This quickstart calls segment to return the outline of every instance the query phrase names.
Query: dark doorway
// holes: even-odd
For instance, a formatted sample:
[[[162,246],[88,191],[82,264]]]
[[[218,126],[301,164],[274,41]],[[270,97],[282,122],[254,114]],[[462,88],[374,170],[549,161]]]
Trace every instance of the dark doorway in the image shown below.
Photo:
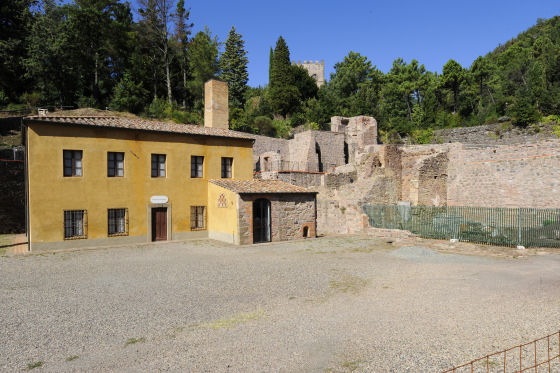
[[[266,199],[258,199],[253,202],[253,243],[266,242],[271,242],[270,206],[270,201]]]
[[[167,208],[152,208],[152,241],[163,241],[167,240]]]
[[[303,229],[303,236],[304,238],[308,238],[309,236],[309,229],[306,225]]]
[[[344,154],[345,164],[348,164],[349,162],[349,154],[348,143],[346,142],[344,142]]]
[[[323,172],[323,167],[321,153],[320,147],[318,143],[316,143],[315,149],[318,159],[318,170],[319,172]]]

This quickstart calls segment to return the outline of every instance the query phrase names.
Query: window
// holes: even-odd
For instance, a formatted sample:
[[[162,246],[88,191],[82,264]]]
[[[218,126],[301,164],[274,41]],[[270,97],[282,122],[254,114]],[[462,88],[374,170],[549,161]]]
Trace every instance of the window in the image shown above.
[[[191,178],[202,178],[203,176],[203,163],[204,157],[200,156],[191,156]]]
[[[154,177],[165,177],[166,175],[166,170],[165,166],[166,156],[165,154],[152,154],[151,157],[151,176]]]
[[[82,176],[82,150],[64,150],[63,153],[64,177]]]
[[[232,176],[232,170],[233,158],[222,157],[221,160],[221,177],[224,178],[231,178]]]
[[[128,235],[128,213],[127,209],[122,208],[120,209],[108,209],[108,236],[119,236]]]
[[[107,152],[107,177],[120,177],[124,176],[124,152]]]
[[[68,210],[64,212],[64,239],[70,239],[87,238],[87,210]]]
[[[205,206],[191,206],[191,230],[202,230],[206,229],[206,211]]]

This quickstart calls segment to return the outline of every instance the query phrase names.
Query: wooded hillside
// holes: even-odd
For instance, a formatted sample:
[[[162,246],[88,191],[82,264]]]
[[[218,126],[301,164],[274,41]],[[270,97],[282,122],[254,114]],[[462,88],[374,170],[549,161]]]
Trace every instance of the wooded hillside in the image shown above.
[[[304,124],[312,128],[327,128],[331,116],[371,115],[377,118],[384,141],[396,141],[403,134],[423,143],[430,137],[433,129],[494,123],[500,116],[510,116],[514,124],[526,126],[544,117],[560,113],[560,16],[538,21],[536,25],[487,54],[476,59],[471,66],[462,66],[451,58],[444,66],[441,74],[427,71],[420,61],[396,58],[391,69],[386,74],[375,67],[374,62],[357,52],[351,52],[336,64],[328,82],[319,90],[303,68],[290,65],[289,45],[281,36],[270,51],[269,84],[264,87],[248,87],[247,56],[242,35],[233,27],[223,44],[208,28],[192,36],[191,14],[184,0],[141,0],[136,22],[129,4],[118,0],[79,0],[59,6],[52,0],[13,0],[0,6],[0,108],[34,107],[47,105],[98,108],[129,112],[155,118],[166,118],[185,123],[201,123],[203,110],[202,92],[203,82],[215,76],[227,81],[230,87],[230,128],[275,136],[286,136],[293,127]]]

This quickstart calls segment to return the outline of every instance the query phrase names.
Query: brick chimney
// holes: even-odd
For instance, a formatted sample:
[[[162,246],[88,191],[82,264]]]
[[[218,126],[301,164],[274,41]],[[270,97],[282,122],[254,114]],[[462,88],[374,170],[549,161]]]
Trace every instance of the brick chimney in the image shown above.
[[[205,83],[205,88],[204,95],[205,101],[204,105],[205,109],[204,116],[204,126],[214,128],[229,129],[228,121],[229,119],[228,96],[228,84],[222,81],[211,79]]]

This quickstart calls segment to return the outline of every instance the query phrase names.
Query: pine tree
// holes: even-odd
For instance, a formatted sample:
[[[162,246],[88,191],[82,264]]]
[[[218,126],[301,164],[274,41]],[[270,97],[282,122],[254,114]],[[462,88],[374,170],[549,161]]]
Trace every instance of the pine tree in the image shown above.
[[[248,61],[247,52],[244,48],[244,42],[241,34],[237,33],[233,25],[225,44],[225,50],[220,59],[221,78],[229,84],[229,99],[231,107],[242,107],[245,102],[245,93],[247,89],[248,76],[247,67]]]
[[[180,64],[182,72],[183,84],[183,108],[186,108],[186,98],[188,94],[187,89],[188,68],[187,51],[191,30],[194,24],[189,22],[190,14],[190,9],[185,9],[184,4],[184,0],[178,0],[175,17],[176,29],[176,35],[180,48],[180,57],[181,59]]]

